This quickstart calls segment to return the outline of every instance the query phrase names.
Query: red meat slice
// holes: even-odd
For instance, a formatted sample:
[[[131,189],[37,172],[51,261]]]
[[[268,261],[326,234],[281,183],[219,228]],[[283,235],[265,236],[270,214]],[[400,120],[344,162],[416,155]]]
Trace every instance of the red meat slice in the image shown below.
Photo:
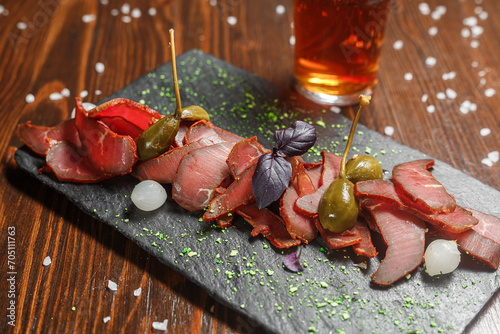
[[[372,281],[377,284],[387,286],[392,284],[412,271],[422,262],[425,244],[425,223],[417,217],[402,211],[390,204],[374,200],[364,200],[362,206],[370,213],[378,227],[384,240],[388,247],[384,258],[376,272],[372,274]]]
[[[182,207],[191,211],[201,210],[207,207],[212,199],[216,194],[214,191],[224,179],[230,175],[229,169],[226,162],[228,156],[235,143],[223,142],[195,150],[184,156],[180,164],[172,187],[173,199]]]
[[[299,197],[296,202],[296,207],[301,213],[311,215],[316,215],[317,213],[319,203],[324,193],[328,188],[331,183],[335,180],[338,175],[340,168],[341,157],[334,154],[326,151],[322,151],[323,159],[323,165],[321,186],[317,190],[316,192],[303,196]]]
[[[329,248],[334,249],[339,249],[356,244],[362,241],[361,237],[358,232],[354,227],[341,233],[332,232],[323,228],[317,217],[314,219],[315,225],[320,233],[322,239]]]
[[[491,240],[500,245],[500,218],[495,216],[478,211],[473,209],[467,208],[466,210],[470,211],[474,217],[478,219],[478,224],[472,227],[472,231],[473,230],[480,235]]]
[[[118,116],[114,116],[112,117],[100,117],[99,120],[108,126],[112,130],[118,134],[123,136],[126,135],[130,136],[136,142],[139,137],[143,132],[143,130],[137,126]]]
[[[353,244],[353,249],[356,254],[370,258],[375,257],[378,253],[372,242],[371,234],[366,222],[362,219],[358,218],[357,222],[355,223],[354,227],[362,239],[359,243]]]
[[[270,152],[257,142],[256,137],[251,137],[253,138],[243,140],[236,143],[228,157],[227,162],[230,170],[233,177],[240,175],[247,167],[257,162],[260,156],[265,153]]]
[[[289,248],[300,244],[300,241],[292,238],[287,231],[281,218],[270,211],[267,208],[259,209],[255,203],[251,203],[242,207],[237,210],[237,213],[242,216],[245,220],[253,226],[253,229],[251,233],[254,237],[260,234],[264,235],[276,248]]]
[[[146,161],[136,166],[131,174],[140,180],[153,180],[162,183],[172,183],[174,180],[182,160],[187,154],[197,149],[211,145],[213,143],[202,140],[191,143],[184,146],[175,148],[155,158]]]
[[[478,223],[478,219],[473,217],[471,213],[459,206],[453,212],[446,214],[442,213],[436,214],[427,214],[416,208],[406,205],[409,200],[403,200],[404,195],[396,192],[396,188],[392,182],[387,180],[370,180],[357,182],[354,187],[354,193],[357,197],[364,198],[378,199],[395,205],[401,209],[410,213],[433,225],[437,228],[451,232],[458,233],[463,232],[471,228]]]
[[[298,192],[300,196],[304,196],[313,193],[320,187],[321,177],[322,163],[309,163],[305,164],[300,164],[297,174],[297,180]]]
[[[241,173],[227,189],[225,192],[217,196],[212,201],[211,199],[208,209],[202,218],[206,221],[210,221],[224,216],[235,211],[238,208],[255,200],[253,193],[252,186],[252,177],[257,165],[257,161],[254,161],[252,165],[248,166],[246,170]]]
[[[75,119],[70,119],[64,121],[53,127],[48,127],[34,126],[29,121],[23,124],[19,124],[17,128],[17,135],[23,143],[36,153],[45,157],[49,145],[46,139],[53,139],[59,141],[64,141],[76,147],[81,147],[81,143],[75,123]]]
[[[151,125],[164,116],[142,104],[123,98],[116,98],[100,105],[88,112],[88,116],[95,119],[102,119],[110,117],[110,118],[117,117],[121,118],[125,122],[139,128],[143,131],[147,129]]]
[[[68,182],[91,183],[99,182],[114,176],[111,174],[106,174],[92,166],[84,155],[79,153],[79,149],[67,142],[48,139],[46,144],[50,147],[47,150],[46,160],[47,166],[43,167],[40,171],[47,172],[53,172],[60,181]]]
[[[201,139],[210,140],[214,143],[219,143],[225,141],[220,138],[218,134],[215,132],[214,127],[211,122],[204,120],[200,120],[192,125],[185,134],[183,142],[185,144],[187,144],[201,140]]]
[[[398,165],[393,168],[393,181],[396,187],[396,191],[405,195],[404,199],[408,205],[413,206],[417,205],[421,211],[432,214],[439,213],[449,213],[454,211],[456,206],[455,200],[451,195],[447,193],[442,184],[437,181],[428,170],[434,165],[434,160],[430,159],[423,159],[409,162]]]
[[[75,122],[85,154],[90,163],[97,169],[105,173],[120,175],[129,173],[137,160],[136,145],[133,139],[129,136],[121,136],[112,131],[102,123],[95,119],[89,118],[80,98],[76,98],[76,113]]]
[[[317,230],[313,220],[311,217],[302,215],[295,210],[295,203],[299,196],[297,191],[298,185],[297,178],[293,178],[291,183],[287,188],[281,198],[280,203],[280,214],[285,223],[286,228],[292,238],[300,240],[305,243],[308,243],[317,237]]]
[[[174,142],[174,146],[178,147],[182,147],[184,144],[183,139],[184,141],[184,138],[187,133],[192,122],[188,122],[190,123],[181,120],[179,127],[179,129],[175,137]]]

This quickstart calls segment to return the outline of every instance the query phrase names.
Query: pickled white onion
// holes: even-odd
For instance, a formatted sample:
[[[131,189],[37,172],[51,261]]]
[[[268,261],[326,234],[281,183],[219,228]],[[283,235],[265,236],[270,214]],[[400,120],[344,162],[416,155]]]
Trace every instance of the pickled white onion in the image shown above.
[[[429,244],[425,252],[424,256],[427,273],[431,276],[442,274],[447,274],[453,272],[458,267],[461,258],[456,241],[438,239]]]
[[[134,204],[141,210],[146,211],[152,211],[157,209],[162,206],[165,202],[167,198],[167,193],[162,185],[155,181],[149,180],[145,180],[136,185],[131,195],[131,199]]]

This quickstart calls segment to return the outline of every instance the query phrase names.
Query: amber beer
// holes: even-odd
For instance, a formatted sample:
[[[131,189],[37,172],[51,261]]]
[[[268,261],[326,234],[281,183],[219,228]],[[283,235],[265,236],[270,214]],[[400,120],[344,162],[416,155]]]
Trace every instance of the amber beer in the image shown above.
[[[295,54],[295,87],[304,95],[320,103],[334,105],[349,105],[357,102],[360,93],[369,94],[377,82],[377,73],[379,65],[380,49],[388,15],[390,0],[294,0]]]

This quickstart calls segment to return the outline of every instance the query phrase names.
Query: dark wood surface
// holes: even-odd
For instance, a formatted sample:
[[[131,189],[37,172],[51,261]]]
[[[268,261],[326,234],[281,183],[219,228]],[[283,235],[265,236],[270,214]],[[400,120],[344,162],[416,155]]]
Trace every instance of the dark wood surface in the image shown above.
[[[85,215],[60,195],[33,181],[15,167],[11,156],[21,144],[14,132],[18,123],[30,120],[35,124],[54,125],[70,115],[74,97],[84,90],[90,92],[84,101],[95,102],[170,59],[168,29],[175,28],[177,53],[198,48],[284,87],[291,87],[293,64],[293,48],[289,41],[293,33],[293,3],[289,0],[176,0],[128,1],[131,8],[140,8],[142,16],[123,22],[124,14],[112,15],[112,9],[121,9],[122,1],[46,0],[4,0],[0,9],[0,125],[0,152],[2,157],[0,187],[1,264],[0,331],[56,333],[99,332],[153,332],[152,322],[168,319],[168,333],[261,333],[252,321],[216,302],[202,290],[162,264],[111,228]],[[380,80],[370,111],[361,116],[361,123],[383,134],[386,126],[394,126],[393,139],[444,161],[495,188],[500,190],[500,161],[490,167],[480,162],[492,151],[500,151],[500,41],[497,33],[500,29],[500,2],[492,0],[474,1],[428,0],[432,12],[438,4],[446,6],[446,13],[437,20],[420,12],[416,1],[394,2],[386,34],[379,75]],[[9,227],[15,227],[16,319],[14,329],[7,324],[8,288],[7,235]],[[500,297],[498,293],[467,330],[472,333],[500,333]],[[476,17],[483,30],[478,37],[463,37],[464,18]],[[463,114],[459,108],[466,99],[476,104],[478,110]],[[70,96],[53,102],[48,96],[65,88],[69,90]],[[448,87],[458,93],[455,99],[438,99],[437,92],[445,92]],[[106,290],[108,279],[117,282],[120,288],[114,294]],[[424,64],[428,56],[436,57],[437,64],[431,68]],[[99,61],[105,65],[104,73],[97,73],[94,66]],[[95,14],[95,20],[86,23],[81,18],[86,14]],[[403,48],[397,51],[392,44],[399,39],[404,42]],[[352,119],[354,110],[345,107],[341,112]],[[455,79],[443,80],[442,74],[456,72]],[[35,94],[35,103],[25,103],[27,94]],[[47,267],[41,265],[46,256],[51,256],[52,264]],[[484,94],[489,87],[498,92],[489,98]],[[285,14],[275,12],[278,5],[285,6]],[[132,293],[140,286],[143,292],[137,298]],[[435,113],[429,113],[426,109],[428,105],[435,105]],[[236,17],[235,25],[228,24],[228,16]],[[156,8],[156,16],[148,15],[148,8]],[[28,23],[26,29],[20,31],[18,22]],[[434,37],[428,33],[430,27],[438,28]],[[405,73],[413,73],[413,80],[404,80]],[[481,135],[482,128],[490,128],[491,134]],[[428,94],[428,102],[422,102],[423,94]]]

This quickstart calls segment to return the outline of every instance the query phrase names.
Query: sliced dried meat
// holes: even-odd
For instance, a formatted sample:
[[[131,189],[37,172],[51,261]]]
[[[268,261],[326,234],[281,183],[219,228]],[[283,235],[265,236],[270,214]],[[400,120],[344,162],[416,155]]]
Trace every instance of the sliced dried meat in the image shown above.
[[[265,149],[262,145],[258,143],[256,137],[251,138],[242,140],[236,143],[228,157],[227,162],[233,177],[240,175],[247,167],[257,162],[260,156],[265,153],[270,152],[269,150]]]
[[[132,175],[140,180],[153,180],[162,183],[173,183],[181,162],[185,155],[197,149],[211,145],[213,143],[202,140],[180,147],[174,148],[155,158],[146,161],[134,167]]]
[[[209,140],[215,143],[219,143],[224,141],[216,132],[212,123],[208,121],[204,120],[199,120],[201,121],[196,122],[192,125],[190,127],[184,136],[183,143],[187,144],[198,141],[202,139]]]
[[[53,172],[60,181],[67,182],[90,183],[100,182],[113,176],[114,175],[104,173],[90,164],[85,155],[81,154],[79,149],[67,142],[48,139],[48,146],[46,158],[47,165],[41,169],[41,172]]]
[[[414,270],[422,262],[425,244],[425,223],[418,218],[408,213],[402,211],[390,204],[381,201],[371,200],[367,200],[363,202],[364,208],[368,210],[377,225],[384,240],[388,247],[384,258],[376,272],[372,274],[372,281],[377,284],[387,286],[392,284]]]
[[[190,127],[192,122],[188,122],[181,120],[179,127],[179,129],[174,139],[174,146],[178,147],[182,147],[184,144],[184,138]]]
[[[320,233],[322,239],[329,248],[334,249],[339,249],[356,244],[362,241],[361,237],[358,232],[354,227],[341,233],[332,232],[323,228],[317,217],[313,219],[317,228]]]
[[[358,197],[376,199],[392,203],[401,209],[414,215],[433,225],[437,228],[451,232],[458,233],[463,232],[471,228],[478,223],[478,219],[473,216],[470,212],[459,206],[452,212],[447,214],[442,213],[436,214],[431,214],[425,213],[414,207],[407,205],[409,200],[403,200],[404,195],[397,192],[393,182],[386,180],[368,180],[357,182],[354,187],[354,194]]]
[[[83,149],[88,160],[95,168],[105,173],[109,173],[119,175],[129,174],[138,159],[136,151],[136,145],[133,139],[129,136],[122,136],[115,133],[98,120],[88,117],[87,111],[83,107],[82,102],[80,98],[76,98],[76,108],[75,123],[78,130]]]
[[[407,204],[411,206],[417,205],[421,211],[432,214],[439,213],[449,213],[454,211],[456,206],[455,198],[447,193],[443,185],[434,178],[431,172],[427,171],[434,165],[434,160],[430,159],[421,159],[397,165],[393,169],[393,181],[396,187],[396,191],[400,192],[405,195],[404,200],[410,199]]]
[[[471,212],[474,217],[478,219],[478,224],[471,228],[480,235],[491,240],[500,245],[500,218],[495,216],[478,211],[474,209],[466,208],[466,210]]]
[[[298,198],[296,202],[296,206],[299,211],[304,214],[312,215],[316,215],[317,213],[319,203],[324,193],[335,179],[338,175],[340,168],[341,157],[334,154],[326,151],[322,151],[323,161],[323,165],[321,186],[313,193],[302,196]]]
[[[300,241],[292,238],[287,231],[281,218],[273,213],[267,208],[259,209],[255,203],[246,205],[237,210],[237,213],[253,226],[252,236],[256,236],[260,234],[264,235],[276,248],[289,248],[300,244]]]
[[[100,117],[99,120],[108,126],[111,130],[120,135],[127,135],[131,137],[136,142],[139,137],[143,132],[143,130],[137,126],[118,116],[111,117]]]
[[[307,163],[305,164],[301,164],[298,169],[296,179],[297,177],[297,184],[299,196],[304,196],[313,193],[320,187],[321,177],[322,163]]]
[[[191,211],[201,210],[207,207],[212,199],[216,194],[214,190],[218,187],[220,183],[230,175],[229,169],[226,162],[228,156],[235,143],[223,142],[195,150],[184,156],[179,166],[175,179],[173,183],[172,192],[173,199],[182,207]]]
[[[370,231],[365,220],[359,217],[354,226],[355,230],[357,231],[361,238],[360,242],[352,245],[353,249],[356,254],[370,258],[375,257],[378,253],[372,242],[371,235]]]
[[[204,221],[210,221],[221,217],[233,212],[238,208],[255,200],[252,188],[252,177],[257,165],[257,161],[254,161],[252,165],[248,166],[246,170],[241,173],[226,190],[225,192],[217,196],[212,200],[211,200],[208,208],[203,217]]]
[[[49,145],[46,139],[53,139],[57,141],[64,141],[75,147],[81,147],[81,143],[75,123],[75,119],[70,119],[64,121],[53,127],[44,127],[32,125],[29,121],[23,124],[19,124],[17,128],[17,135],[24,144],[28,146],[31,150],[40,155],[45,156]]]

